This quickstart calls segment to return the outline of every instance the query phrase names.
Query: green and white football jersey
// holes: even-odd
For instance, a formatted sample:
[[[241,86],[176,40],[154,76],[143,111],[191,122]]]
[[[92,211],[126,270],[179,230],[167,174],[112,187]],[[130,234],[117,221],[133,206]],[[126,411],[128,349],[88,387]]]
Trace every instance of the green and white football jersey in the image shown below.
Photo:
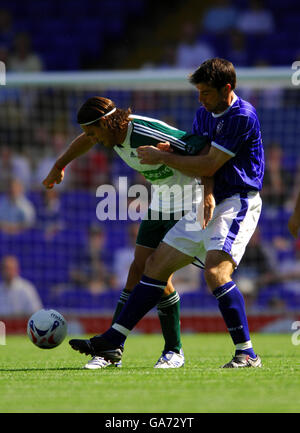
[[[137,147],[149,145],[154,146],[161,142],[169,141],[172,147],[182,154],[195,154],[205,146],[203,138],[175,128],[161,121],[146,117],[134,115],[130,115],[130,120],[127,135],[125,141],[119,145],[113,147],[114,149],[123,160],[131,167],[142,174],[152,185],[152,197],[150,208],[156,211],[167,213],[172,213],[179,212],[183,210],[191,210],[191,205],[199,204],[202,198],[201,195],[200,180],[190,177],[178,171],[163,164],[151,165],[145,164],[141,164],[137,154]]]

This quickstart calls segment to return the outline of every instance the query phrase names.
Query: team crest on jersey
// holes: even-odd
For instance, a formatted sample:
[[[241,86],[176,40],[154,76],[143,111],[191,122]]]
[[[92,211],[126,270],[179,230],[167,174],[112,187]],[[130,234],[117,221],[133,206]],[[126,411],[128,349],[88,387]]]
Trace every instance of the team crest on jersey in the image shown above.
[[[216,130],[216,134],[220,134],[224,124],[224,122],[222,119],[217,125]]]

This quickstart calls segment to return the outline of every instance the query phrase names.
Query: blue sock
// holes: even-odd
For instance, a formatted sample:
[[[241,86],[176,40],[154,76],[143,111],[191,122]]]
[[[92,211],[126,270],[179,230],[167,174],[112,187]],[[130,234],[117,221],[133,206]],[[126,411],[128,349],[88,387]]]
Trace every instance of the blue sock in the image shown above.
[[[233,281],[231,281],[215,289],[213,293],[219,304],[219,308],[221,312],[236,349],[235,354],[243,353],[248,354],[251,358],[255,358],[256,354],[253,350],[250,337],[243,296]]]
[[[101,335],[110,342],[118,346],[123,345],[129,333],[134,327],[144,316],[148,312],[159,302],[167,283],[162,281],[156,280],[143,275],[139,284],[136,285],[123,308],[116,321],[109,330]]]

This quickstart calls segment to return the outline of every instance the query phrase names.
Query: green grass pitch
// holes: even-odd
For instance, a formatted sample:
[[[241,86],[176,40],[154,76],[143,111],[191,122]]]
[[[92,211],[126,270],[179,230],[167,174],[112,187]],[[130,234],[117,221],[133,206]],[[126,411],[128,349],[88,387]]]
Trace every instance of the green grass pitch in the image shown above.
[[[259,412],[266,413],[299,412],[300,390],[300,347],[292,344],[290,335],[253,334],[252,339],[256,351],[261,355],[264,366],[260,369],[220,369],[219,366],[228,361],[233,353],[233,347],[229,336],[224,334],[183,334],[183,346],[186,358],[186,365],[180,369],[161,370],[152,368],[162,350],[162,337],[158,335],[133,335],[128,338],[123,358],[123,368],[109,368],[93,371],[81,369],[88,358],[74,351],[69,347],[67,338],[58,348],[50,350],[42,350],[35,347],[27,337],[7,337],[6,345],[0,346],[0,413],[76,413],[202,413],[211,412],[234,413],[241,412],[254,413]]]

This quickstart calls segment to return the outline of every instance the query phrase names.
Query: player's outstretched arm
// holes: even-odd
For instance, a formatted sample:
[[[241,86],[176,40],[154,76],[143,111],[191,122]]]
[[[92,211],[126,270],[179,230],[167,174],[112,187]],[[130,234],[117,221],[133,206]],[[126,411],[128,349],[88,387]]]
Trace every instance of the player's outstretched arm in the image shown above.
[[[53,188],[54,184],[60,184],[64,177],[64,169],[71,161],[84,154],[94,145],[88,137],[83,132],[73,140],[67,149],[56,161],[54,165],[42,183],[45,187],[49,189]]]
[[[296,203],[294,211],[290,218],[288,222],[288,228],[292,236],[296,238],[298,237],[300,228],[300,192],[299,192]]]
[[[60,184],[62,181],[64,177],[64,169],[59,169],[55,164],[51,169],[46,178],[43,180],[42,184],[48,189],[52,189],[54,186],[54,184]]]

